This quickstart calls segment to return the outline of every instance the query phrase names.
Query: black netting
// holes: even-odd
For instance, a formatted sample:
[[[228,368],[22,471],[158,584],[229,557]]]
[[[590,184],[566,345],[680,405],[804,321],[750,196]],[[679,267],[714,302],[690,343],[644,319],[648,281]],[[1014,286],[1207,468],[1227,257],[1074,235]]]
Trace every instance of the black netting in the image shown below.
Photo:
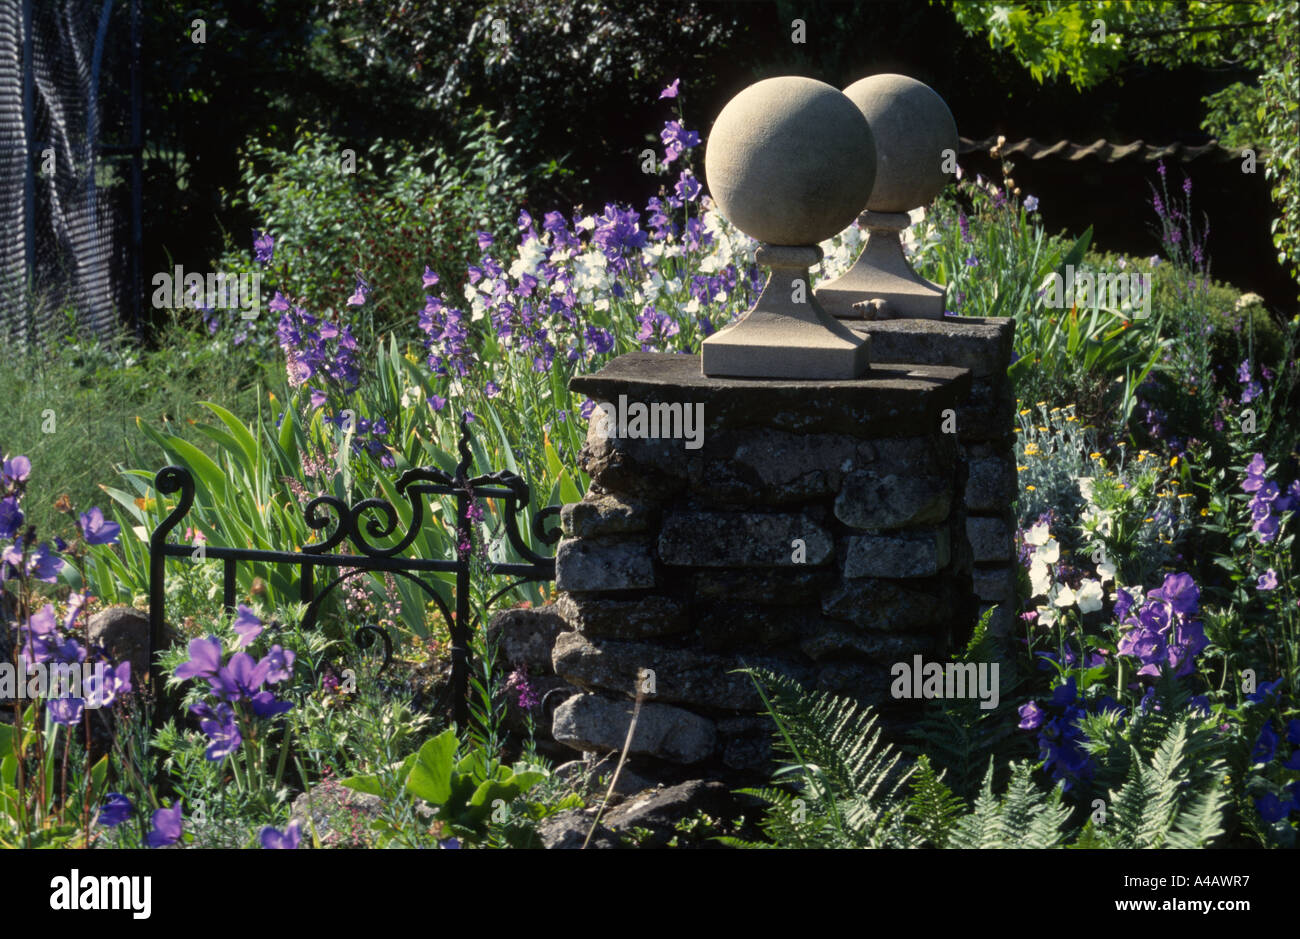
[[[0,224],[0,328],[9,341],[23,344],[42,343],[75,323],[84,332],[111,339],[134,297],[128,260],[130,208],[130,3],[113,0],[4,0],[0,5]]]

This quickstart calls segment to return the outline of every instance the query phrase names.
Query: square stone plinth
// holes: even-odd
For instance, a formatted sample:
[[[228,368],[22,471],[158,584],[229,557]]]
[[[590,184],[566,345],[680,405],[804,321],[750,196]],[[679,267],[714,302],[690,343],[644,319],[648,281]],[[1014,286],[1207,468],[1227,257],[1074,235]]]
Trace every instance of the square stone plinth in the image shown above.
[[[798,433],[839,433],[861,438],[920,435],[939,432],[944,409],[955,408],[970,392],[971,376],[967,368],[939,365],[875,364],[861,378],[846,380],[723,378],[702,375],[699,355],[634,352],[617,357],[596,373],[572,378],[570,388],[599,402],[618,406],[622,394],[626,403],[703,405],[703,425],[706,433],[756,426]]]
[[[854,332],[871,337],[873,363],[907,362],[954,366],[969,369],[976,379],[1004,375],[1010,363],[1014,333],[1014,319],[1005,317],[944,317],[937,319],[887,319],[871,321],[845,321]]]

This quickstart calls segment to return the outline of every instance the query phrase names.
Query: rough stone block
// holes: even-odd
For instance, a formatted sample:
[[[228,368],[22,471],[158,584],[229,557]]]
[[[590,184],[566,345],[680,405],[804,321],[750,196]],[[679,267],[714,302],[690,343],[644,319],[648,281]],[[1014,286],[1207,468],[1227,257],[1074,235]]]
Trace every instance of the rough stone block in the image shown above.
[[[1009,381],[1004,377],[980,379],[973,382],[969,398],[957,408],[957,430],[959,439],[963,441],[987,441],[1006,438],[1012,431],[1014,424],[1014,396]]]
[[[834,504],[836,518],[851,527],[870,530],[892,529],[936,524],[946,519],[952,507],[952,486],[946,481],[937,477],[919,476],[881,475],[872,471],[858,471],[847,475]]]
[[[716,732],[712,721],[683,709],[655,702],[643,702],[629,751],[636,755],[646,755],[682,764],[696,763],[712,755],[716,741]],[[552,732],[556,742],[580,751],[619,751],[626,741],[634,706],[631,700],[614,701],[596,694],[578,694],[558,706],[553,719]]]
[[[891,664],[896,661],[901,661],[916,653],[928,653],[935,645],[934,638],[923,634],[893,634],[827,631],[806,638],[798,645],[801,651],[815,661],[836,657],[859,655],[883,664]]]
[[[889,666],[856,662],[837,662],[819,669],[814,684],[815,689],[850,698],[876,707],[893,702],[889,693],[890,677]]]
[[[1004,563],[996,566],[977,565],[972,574],[973,590],[980,600],[990,603],[1013,605],[1016,599],[1016,573],[1013,564]]]
[[[707,570],[695,573],[693,582],[697,601],[719,600],[729,603],[740,597],[746,602],[767,606],[797,606],[805,604],[818,604],[823,591],[833,582],[837,572],[827,566],[803,570],[801,564],[789,569]]]
[[[905,586],[897,581],[865,578],[836,585],[823,599],[822,610],[827,616],[852,622],[860,627],[882,631],[900,631],[917,630],[939,625],[952,610],[953,592],[950,584],[941,579],[910,582]]]
[[[730,717],[717,720],[716,727],[722,750],[721,759],[724,765],[734,769],[749,771],[759,771],[770,770],[773,757],[772,739],[773,727],[771,719],[764,717]]]
[[[633,694],[642,669],[654,670],[655,701],[699,707],[733,710],[752,710],[761,708],[761,702],[750,679],[745,674],[728,674],[740,664],[735,655],[700,654],[687,649],[666,648],[655,644],[601,640],[593,642],[576,633],[561,633],[554,647],[553,666],[557,674],[579,687]],[[790,672],[790,665],[775,660],[769,655],[745,656],[749,664]]]
[[[946,527],[923,531],[889,534],[852,536],[848,538],[844,572],[846,578],[876,577],[881,578],[913,578],[934,576],[950,562],[950,538]]]
[[[583,538],[643,532],[648,529],[652,513],[643,505],[608,494],[600,495],[589,493],[581,502],[565,504],[560,513],[561,529],[565,536]]]
[[[688,629],[689,621],[683,604],[669,597],[652,595],[627,600],[602,597],[575,595],[563,593],[556,602],[556,608],[568,626],[588,636],[622,639],[644,639],[678,634]]]
[[[556,606],[550,605],[532,609],[514,609],[499,611],[491,617],[487,631],[488,643],[495,643],[504,660],[514,666],[525,665],[534,676],[548,675],[552,673],[551,653],[555,638],[564,629],[565,623]]]
[[[692,481],[692,490],[706,501],[750,505],[778,505],[805,501],[837,492],[844,472],[856,467],[863,442],[847,435],[825,434],[796,434],[764,428],[747,428],[730,434],[714,435],[707,439],[705,449],[706,463],[701,477]]]
[[[797,565],[795,539],[803,540],[804,559],[798,565],[818,566],[827,563],[834,554],[834,544],[829,532],[805,514],[776,514],[724,512],[686,511],[671,513],[665,518],[658,542],[659,557],[666,565],[720,567],[784,567]]]
[[[1016,496],[1017,480],[1013,454],[1009,453],[1005,456],[987,457],[970,460],[965,502],[967,510],[973,512],[1003,512]]]
[[[650,545],[644,541],[633,539],[565,539],[560,542],[556,556],[556,585],[560,591],[587,592],[631,590],[655,587],[656,579]]]
[[[1014,547],[1012,531],[1007,521],[1001,517],[968,516],[966,520],[966,531],[975,562],[1009,561],[1014,556]]]

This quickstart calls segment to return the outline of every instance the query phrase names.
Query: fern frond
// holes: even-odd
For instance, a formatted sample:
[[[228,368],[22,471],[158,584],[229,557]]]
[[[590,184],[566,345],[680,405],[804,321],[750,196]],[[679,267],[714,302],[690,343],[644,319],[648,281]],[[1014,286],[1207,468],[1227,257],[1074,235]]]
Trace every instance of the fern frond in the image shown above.
[[[927,755],[923,755],[918,758],[914,775],[910,783],[912,794],[907,804],[908,824],[923,845],[938,848],[945,847],[952,830],[967,810],[966,803],[952,793],[943,780],[943,775],[935,772]]]

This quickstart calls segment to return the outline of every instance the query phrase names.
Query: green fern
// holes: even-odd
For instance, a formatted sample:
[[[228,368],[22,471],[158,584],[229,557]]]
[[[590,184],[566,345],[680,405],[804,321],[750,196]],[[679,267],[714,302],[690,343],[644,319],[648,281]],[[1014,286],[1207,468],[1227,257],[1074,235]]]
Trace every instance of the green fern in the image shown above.
[[[781,766],[775,779],[789,779],[798,793],[777,799],[780,790],[747,790],[770,804],[770,811],[761,826],[766,835],[782,846],[852,847],[906,846],[915,842],[902,820],[906,806],[899,792],[912,771],[900,768],[901,754],[882,740],[874,713],[854,701],[823,692],[808,692],[792,679],[765,670],[747,669],[779,731],[775,747]]]
[[[1205,753],[1218,745],[1207,723],[1183,714],[1151,722],[1164,726],[1164,734],[1148,760],[1144,760],[1137,746],[1131,746],[1127,781],[1117,793],[1111,792],[1110,820],[1098,832],[1100,840],[1109,848],[1206,847],[1223,833],[1223,812],[1228,800],[1220,784],[1226,766],[1222,760],[1209,758]]]
[[[1062,805],[1062,788],[1058,785],[1047,795],[1033,782],[1033,766],[1026,762],[1014,764],[1006,793],[1001,799],[993,795],[992,788],[994,772],[991,759],[982,790],[971,814],[962,819],[954,828],[948,843],[948,847],[969,849],[1054,848],[1065,844],[1064,830],[1069,818],[1069,809]]]
[[[955,796],[943,781],[944,774],[936,774],[927,755],[921,755],[917,761],[914,775],[910,783],[912,793],[907,806],[907,824],[919,838],[923,846],[942,848],[946,846],[951,832],[958,822],[967,813],[967,805],[963,800]]]

